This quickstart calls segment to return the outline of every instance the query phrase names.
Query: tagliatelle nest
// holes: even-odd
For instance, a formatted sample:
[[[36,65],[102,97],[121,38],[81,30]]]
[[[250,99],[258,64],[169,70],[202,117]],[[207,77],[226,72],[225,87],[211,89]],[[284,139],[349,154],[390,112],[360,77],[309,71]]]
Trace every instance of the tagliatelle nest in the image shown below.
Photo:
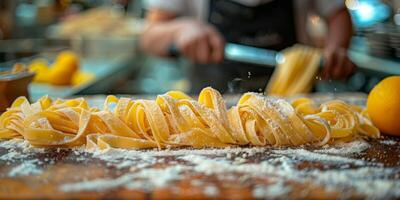
[[[202,90],[197,102],[182,92],[173,91],[157,96],[156,100],[135,100],[110,96],[106,98],[103,109],[91,108],[83,98],[53,101],[48,97],[43,97],[35,103],[31,104],[23,97],[18,98],[8,110],[0,116],[0,138],[4,139],[17,138],[23,138],[34,146],[49,147],[69,147],[85,145],[90,149],[122,148],[129,149],[134,149],[176,147],[223,147],[231,145],[248,145],[263,146],[267,145],[282,146],[296,146],[306,144],[322,145],[339,140],[349,141],[359,136],[379,137],[380,133],[360,107],[347,104],[341,101],[329,101],[317,107],[311,99],[303,98],[295,100],[291,104],[283,99],[267,97],[254,93],[247,93],[242,96],[236,105],[228,110],[220,93],[209,87]]]

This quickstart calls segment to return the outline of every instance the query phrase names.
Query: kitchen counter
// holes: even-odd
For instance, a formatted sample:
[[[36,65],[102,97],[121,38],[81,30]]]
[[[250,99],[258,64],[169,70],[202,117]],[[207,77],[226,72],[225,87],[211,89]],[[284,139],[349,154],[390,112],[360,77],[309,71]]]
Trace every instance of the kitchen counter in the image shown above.
[[[106,93],[110,91],[118,82],[126,78],[139,67],[136,62],[137,62],[138,58],[134,56],[128,55],[120,55],[118,56],[114,56],[111,58],[85,58],[81,60],[81,70],[87,72],[92,73],[95,78],[91,81],[86,84],[75,86],[56,86],[48,84],[35,83],[31,83],[29,87],[30,96],[31,100],[35,101],[36,100],[43,96],[48,95],[54,98],[64,98],[69,97],[73,95],[86,94],[91,94]]]
[[[365,39],[358,37],[353,38],[351,47],[349,51],[349,56],[352,61],[362,70],[366,70],[366,71],[379,73],[385,75],[391,74],[396,75],[400,75],[400,59],[390,58],[386,58],[373,56],[368,53],[368,48]]]
[[[345,151],[352,151],[365,143],[358,143],[348,146],[349,149],[332,155],[328,152],[336,152],[334,147],[324,147],[326,153],[321,153],[311,147],[289,149],[283,148],[234,148],[218,150],[212,149],[205,150],[131,151],[111,151],[104,153],[91,153],[76,149],[44,149],[28,150],[18,149],[10,150],[10,142],[0,143],[0,199],[26,199],[30,198],[39,199],[161,199],[251,199],[280,197],[292,199],[311,199],[363,198],[365,197],[381,199],[399,195],[400,171],[400,143],[398,139],[387,139],[382,140],[369,141],[365,150],[344,156]],[[9,159],[11,153],[14,157]]]
[[[129,150],[88,151],[83,148],[65,149],[55,148],[51,149],[33,148],[21,140],[0,141],[0,199],[20,198],[53,199],[67,198],[78,199],[238,199],[262,199],[267,198],[312,199],[363,198],[388,199],[400,197],[400,138],[385,137],[380,139],[361,139],[348,143],[319,147],[307,146],[292,148],[260,147],[234,147],[222,149],[205,149]],[[315,94],[310,96],[316,100],[343,99],[358,104],[365,104],[365,94]],[[92,105],[99,105],[105,96],[87,97]],[[229,105],[234,104],[239,95],[225,96]]]

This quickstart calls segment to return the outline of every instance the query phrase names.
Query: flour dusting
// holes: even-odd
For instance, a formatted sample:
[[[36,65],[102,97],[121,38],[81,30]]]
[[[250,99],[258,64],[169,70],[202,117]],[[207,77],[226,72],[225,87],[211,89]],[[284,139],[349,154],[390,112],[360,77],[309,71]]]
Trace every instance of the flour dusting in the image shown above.
[[[358,140],[352,141],[348,143],[346,143],[338,144],[333,147],[324,148],[317,150],[316,150],[313,152],[329,154],[342,155],[347,155],[360,153],[366,150],[372,146],[369,143],[362,139],[360,139]]]
[[[381,140],[380,143],[382,144],[389,145],[393,145],[397,144],[397,141],[393,140],[387,140],[389,139],[385,140]]]
[[[36,175],[40,174],[44,171],[38,167],[35,163],[35,162],[30,161],[32,162],[25,162],[13,168],[8,174],[11,177],[23,176]]]
[[[356,157],[372,147],[369,143],[361,139],[352,142],[328,146],[320,149],[294,148],[253,147],[247,148],[232,147],[220,149],[206,149],[142,150],[123,150],[119,149],[97,150],[89,152],[82,148],[76,148],[71,150],[76,160],[83,161],[88,158],[97,159],[106,163],[109,170],[124,171],[114,178],[99,177],[64,183],[59,189],[65,192],[90,191],[104,191],[119,188],[138,189],[150,192],[157,188],[169,187],[186,178],[185,174],[198,175],[215,178],[221,182],[229,181],[239,185],[245,184],[264,177],[271,181],[264,183],[257,182],[251,187],[253,197],[263,199],[292,197],[294,191],[292,185],[287,183],[296,182],[306,184],[311,182],[329,190],[339,191],[342,199],[353,192],[371,199],[387,199],[400,197],[400,167],[384,167],[378,163],[363,160]],[[13,166],[7,174],[11,177],[35,175],[43,172],[40,162],[33,156],[45,152],[40,148],[33,148],[23,140],[0,141],[0,147],[8,151],[0,157],[0,162]],[[198,180],[192,180],[191,185],[202,188],[204,194],[208,197],[220,197],[221,193],[220,188],[215,185]],[[302,168],[300,164],[306,162],[319,163],[320,168]],[[62,150],[58,149],[57,154]]]

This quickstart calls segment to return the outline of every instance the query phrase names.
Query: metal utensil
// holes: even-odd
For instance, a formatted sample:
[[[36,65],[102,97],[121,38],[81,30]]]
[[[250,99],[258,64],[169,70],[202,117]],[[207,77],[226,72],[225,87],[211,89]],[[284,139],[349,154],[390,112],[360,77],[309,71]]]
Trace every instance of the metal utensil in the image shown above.
[[[284,58],[282,53],[277,51],[264,49],[237,44],[231,43],[226,43],[224,50],[225,59],[227,60],[255,64],[266,67],[273,67],[278,63],[282,62]],[[180,56],[180,51],[175,44],[171,44],[168,49],[168,54],[173,57]]]
[[[226,43],[224,49],[224,54],[225,60],[234,61],[253,64],[259,65],[261,67],[274,67],[278,64],[284,62],[285,58],[282,52],[273,50],[254,47],[239,44],[231,43]],[[168,55],[175,57],[180,55],[180,51],[175,44],[171,44],[168,49]],[[322,58],[318,67],[322,68],[324,61]]]
[[[224,51],[225,57],[226,60],[235,61],[254,64],[271,67],[276,65],[279,63],[283,62],[284,58],[283,54],[277,51],[264,49],[260,48],[252,47],[244,45],[230,43],[226,43]]]

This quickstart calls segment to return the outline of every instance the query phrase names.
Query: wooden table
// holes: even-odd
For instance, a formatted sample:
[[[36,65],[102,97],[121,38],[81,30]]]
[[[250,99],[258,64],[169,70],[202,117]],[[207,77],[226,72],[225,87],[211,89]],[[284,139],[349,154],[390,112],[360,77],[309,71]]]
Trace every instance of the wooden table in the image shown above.
[[[137,167],[140,161],[136,163],[132,162],[132,167],[128,165],[122,167],[121,163],[109,162],[95,157],[90,153],[76,153],[81,151],[66,149],[50,149],[37,151],[33,150],[24,153],[22,149],[18,149],[16,155],[25,154],[29,157],[22,159],[0,160],[0,199],[9,199],[14,198],[25,199],[29,198],[40,199],[164,199],[221,199],[250,199],[256,197],[255,190],[256,185],[263,185],[267,188],[274,185],[277,181],[282,181],[291,190],[283,194],[284,198],[303,199],[336,199],[345,193],[347,198],[363,198],[350,188],[345,189],[327,190],[323,184],[314,183],[312,178],[306,181],[299,181],[288,179],[284,177],[277,177],[265,176],[261,171],[259,177],[253,173],[242,173],[230,172],[214,174],[205,174],[193,169],[180,171],[179,179],[170,181],[162,187],[148,187],[147,191],[143,189],[132,189],[126,188],[126,184],[119,185],[110,181],[110,187],[100,186],[98,190],[91,186],[86,190],[77,189],[66,183],[78,183],[86,180],[90,181],[97,180],[117,179],[129,173],[134,174],[143,169],[154,169],[167,168],[175,165],[193,166],[193,164],[181,159],[185,154],[171,156],[165,155],[156,157],[158,161],[141,169]],[[388,145],[377,141],[368,141],[372,145],[365,152],[347,157],[365,160],[369,163],[382,164],[378,165],[382,170],[388,168],[400,168],[400,144],[399,139],[392,138],[391,141],[397,141],[397,144]],[[344,170],[362,168],[362,166],[356,166],[352,164],[317,162],[304,160],[289,156],[291,160],[296,160],[296,169],[305,172],[311,169],[329,170],[343,168]],[[265,148],[247,156],[243,164],[259,163],[272,157],[273,148]],[[10,175],[10,171],[25,162],[33,161],[40,171],[24,175],[24,171],[16,175]],[[231,157],[221,152],[230,150],[221,150],[215,155],[209,155],[209,151],[204,157],[213,160],[220,158],[236,162],[237,158],[242,158],[248,149],[238,154],[232,153]],[[400,182],[400,171],[393,171],[393,179]],[[0,156],[6,155],[10,152],[5,148],[0,146]],[[144,184],[153,180],[144,180]],[[373,188],[364,188],[368,191]],[[310,150],[314,148],[305,148]]]
[[[88,152],[83,149],[40,149],[27,147],[20,143],[4,141],[0,142],[0,199],[147,199],[251,199],[264,198],[315,199],[329,199],[344,198],[361,199],[366,197],[379,199],[400,198],[400,138],[385,137],[377,140],[367,140],[351,147],[304,147],[296,148],[248,147],[214,150],[210,149],[196,150],[185,149],[175,150],[126,151],[116,150],[105,152]],[[360,145],[365,148],[356,150]]]

